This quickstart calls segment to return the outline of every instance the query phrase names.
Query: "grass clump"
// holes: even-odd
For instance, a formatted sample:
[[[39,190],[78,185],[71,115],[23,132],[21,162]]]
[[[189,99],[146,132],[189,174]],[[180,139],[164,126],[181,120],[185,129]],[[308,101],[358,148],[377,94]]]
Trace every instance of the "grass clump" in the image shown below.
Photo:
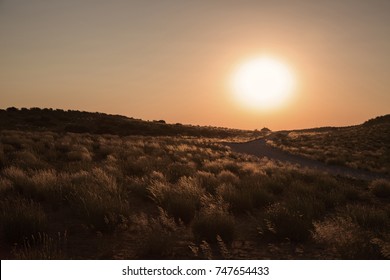
[[[239,180],[238,176],[231,172],[232,171],[227,170],[223,170],[217,175],[217,179],[222,183],[235,185],[239,183],[240,180]]]
[[[148,187],[153,200],[178,222],[181,221],[187,224],[191,222],[200,206],[200,199],[203,194],[203,189],[198,185],[198,181],[196,179],[187,177],[182,177],[176,185],[173,185],[167,182],[157,181],[152,182],[152,186]]]
[[[89,172],[81,172],[72,176],[70,185],[65,186],[63,192],[67,193],[67,200],[75,214],[86,222],[96,230],[103,232],[112,232],[121,224],[125,221],[129,213],[129,206],[125,196],[120,192],[117,182],[115,178],[107,174],[103,169],[96,168]]]
[[[298,212],[292,210],[279,203],[275,203],[266,210],[263,229],[262,233],[266,236],[276,239],[278,241],[283,241],[288,240],[292,242],[303,242],[307,241],[310,237],[313,226],[312,221],[308,218]]]
[[[8,199],[0,202],[0,218],[3,235],[7,243],[12,244],[16,242],[21,242],[25,239],[40,232],[44,232],[48,226],[46,215],[41,206],[36,202],[22,198],[15,198],[13,199]]]
[[[362,205],[356,204],[358,205],[347,205],[344,214],[351,218],[353,222],[354,222],[363,228],[368,230],[375,231],[379,232],[388,230],[390,227],[390,217],[389,213],[384,210],[373,207],[366,205]]]
[[[148,173],[150,169],[150,164],[145,157],[141,157],[137,158],[130,157],[125,160],[121,163],[121,167],[123,171],[124,174],[131,177],[141,177]]]
[[[382,198],[390,198],[390,182],[386,180],[382,179],[377,179],[372,182],[369,187],[371,192],[377,197]]]
[[[336,182],[330,178],[315,177],[310,180],[306,179],[293,181],[286,192],[285,205],[288,209],[295,211],[308,219],[316,219],[320,218],[328,212],[333,210],[336,206],[344,205],[347,199],[345,195],[344,188]]]
[[[132,240],[129,245],[131,248],[126,248],[131,251],[135,249],[135,254],[138,259],[156,259],[173,258],[175,254],[175,245],[181,232],[181,228],[175,222],[161,207],[159,210],[159,214],[156,218],[152,218],[142,213],[133,218],[132,220],[136,227],[137,234],[137,242],[135,248]],[[129,239],[133,239],[132,235]]]
[[[34,169],[43,168],[46,164],[40,160],[37,154],[32,151],[26,150],[22,150],[15,153],[14,156],[13,164],[15,164],[25,169]]]
[[[60,233],[54,238],[45,233],[40,233],[32,235],[30,239],[24,241],[23,245],[14,248],[13,253],[16,259],[25,260],[59,260],[67,258],[66,253],[67,233],[65,232],[62,234]]]
[[[227,213],[217,210],[211,210],[200,213],[199,215],[194,221],[192,226],[192,230],[196,240],[200,241],[204,240],[210,243],[215,243],[218,241],[217,237],[219,236],[223,241],[227,243],[231,243],[234,239],[235,235],[235,225],[234,218]]]
[[[16,166],[12,166],[3,170],[3,174],[8,180],[12,182],[12,184],[16,191],[20,192],[23,195],[31,195],[31,186],[32,186],[30,178],[26,172],[20,168]]]
[[[41,201],[46,200],[55,200],[55,195],[58,195],[59,190],[57,189],[58,183],[57,172],[51,169],[47,170],[30,170],[26,171],[16,166],[12,166],[5,169],[3,173],[5,177],[12,185],[15,191],[21,195]]]
[[[219,181],[214,174],[209,172],[198,170],[196,174],[196,178],[198,179],[200,185],[205,189],[207,193],[214,195],[215,195],[217,188],[219,184]]]
[[[262,186],[256,185],[249,185],[245,184],[236,187],[231,185],[227,185],[223,184],[219,189],[219,193],[223,199],[225,201],[229,204],[229,208],[233,213],[240,214],[248,212],[252,212],[256,209],[262,208],[267,206],[272,203],[274,199],[272,195],[266,190]]]
[[[3,168],[6,163],[6,158],[4,152],[3,144],[2,144],[0,140],[0,171]]]
[[[323,247],[323,251],[324,257],[335,259],[381,259],[385,257],[384,242],[378,238],[374,238],[365,232],[349,217],[334,216],[318,222],[314,222],[313,241]]]
[[[94,229],[98,231],[105,232],[112,232],[121,224],[126,221],[126,216],[128,216],[128,211],[127,202],[120,197],[122,196],[105,196],[101,194],[97,194],[92,191],[86,191],[77,194],[81,196],[79,199],[74,201],[76,205],[75,211],[77,211],[77,215],[90,225]]]
[[[2,193],[6,193],[8,191],[12,190],[12,182],[9,180],[5,178],[0,178],[0,194]]]
[[[167,178],[169,182],[174,183],[178,182],[181,177],[189,177],[193,175],[195,171],[194,168],[187,164],[176,162],[174,162],[168,166],[167,174]]]

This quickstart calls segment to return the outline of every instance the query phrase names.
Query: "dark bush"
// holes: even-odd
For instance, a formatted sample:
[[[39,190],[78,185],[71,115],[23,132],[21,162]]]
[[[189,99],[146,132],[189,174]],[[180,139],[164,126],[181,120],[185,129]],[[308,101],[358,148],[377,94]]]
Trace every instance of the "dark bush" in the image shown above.
[[[264,230],[263,234],[267,236],[274,237],[278,241],[283,241],[288,240],[294,242],[305,242],[310,238],[313,227],[311,220],[297,212],[286,208],[285,206],[278,203],[279,204],[274,204],[268,208],[266,214]]]

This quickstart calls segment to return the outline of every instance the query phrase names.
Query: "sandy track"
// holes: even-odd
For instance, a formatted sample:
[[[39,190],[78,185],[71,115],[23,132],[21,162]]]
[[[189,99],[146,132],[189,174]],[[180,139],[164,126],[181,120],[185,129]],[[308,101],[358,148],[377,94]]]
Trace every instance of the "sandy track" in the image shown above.
[[[282,162],[285,162],[298,165],[305,168],[315,169],[324,172],[334,175],[338,175],[357,178],[358,179],[371,180],[381,178],[386,178],[386,175],[371,172],[342,166],[328,165],[322,162],[310,159],[297,155],[292,154],[284,151],[280,149],[267,145],[265,139],[259,139],[251,141],[242,143],[223,143],[230,147],[233,151],[252,155],[261,157],[265,157]]]

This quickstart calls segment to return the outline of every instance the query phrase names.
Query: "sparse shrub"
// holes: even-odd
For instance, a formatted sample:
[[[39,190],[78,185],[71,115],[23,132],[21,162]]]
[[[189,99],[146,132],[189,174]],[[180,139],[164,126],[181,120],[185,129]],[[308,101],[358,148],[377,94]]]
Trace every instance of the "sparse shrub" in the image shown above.
[[[275,200],[272,194],[266,186],[265,182],[263,175],[253,175],[255,176],[248,177],[240,181],[237,187],[239,191],[248,193],[252,200],[252,205],[256,208],[261,208],[267,206]]]
[[[149,185],[149,181],[144,178],[134,177],[127,177],[125,183],[124,182],[125,188],[128,192],[129,190],[130,195],[133,196],[140,198],[145,201],[149,201],[151,200],[150,193],[148,189]]]
[[[203,194],[202,189],[198,185],[197,180],[193,178],[182,177],[176,185],[172,185],[166,182],[156,181],[152,182],[152,185],[148,188],[154,201],[165,210],[166,210],[169,215],[175,218],[176,222],[180,220],[187,224],[193,219],[197,211],[200,207],[200,199]]]
[[[13,164],[16,165],[21,168],[26,169],[37,169],[45,167],[45,165],[38,157],[34,152],[26,150],[22,150],[14,154],[13,160]]]
[[[370,237],[365,234],[349,217],[339,217],[328,218],[323,221],[314,223],[313,240],[324,247],[323,253],[320,258],[353,259],[378,259],[382,258],[380,248],[374,244],[376,242],[370,242]]]
[[[286,202],[287,208],[291,208],[299,211],[308,217],[313,218],[317,218],[336,207],[345,203],[346,199],[341,187],[336,185],[338,184],[329,178],[315,177],[310,181],[305,182],[298,180],[294,180],[289,187]]]
[[[203,240],[201,241],[199,245],[192,243],[189,247],[193,255],[196,259],[205,259],[209,260],[218,259],[231,259],[233,258],[232,253],[228,246],[222,239],[219,235],[217,235],[216,240],[216,244],[217,245],[213,244],[210,245],[207,241]]]
[[[25,238],[29,238],[33,235],[46,230],[48,225],[46,216],[40,205],[35,202],[21,198],[16,198],[12,199],[8,199],[0,202],[0,216],[1,226],[5,240],[11,244],[15,242],[22,242]]]
[[[265,173],[263,169],[262,170],[262,166],[255,162],[243,161],[242,164],[240,172],[239,171],[240,177],[250,177],[254,176],[256,177],[260,175],[265,175]]]
[[[93,177],[92,181],[94,185],[101,188],[105,191],[107,191],[111,193],[116,193],[118,190],[117,182],[115,177],[108,175],[103,169],[99,168],[94,168],[91,173],[92,179]]]
[[[214,195],[219,184],[219,180],[217,179],[215,175],[209,172],[198,170],[196,174],[196,178],[198,179],[200,185],[210,194]]]
[[[89,225],[93,227],[95,230],[103,232],[113,232],[117,227],[125,222],[126,218],[129,214],[128,206],[128,202],[119,195],[111,195],[107,193],[97,192],[93,189],[88,189],[88,187],[81,191],[76,191],[71,199],[71,203],[74,212]]]
[[[282,172],[282,170],[278,170],[275,168],[271,168],[273,169],[266,169],[266,172],[268,176],[264,178],[264,184],[267,190],[276,195],[282,195],[282,194],[289,186],[291,182],[291,178],[290,178],[288,173],[286,172]]]
[[[103,160],[107,158],[107,157],[113,153],[113,148],[110,146],[106,144],[106,145],[102,143],[96,143],[94,147],[94,155],[97,160]]]
[[[174,162],[168,166],[167,175],[168,182],[175,183],[182,177],[189,177],[193,175],[194,173],[194,169],[190,165],[181,163]]]
[[[266,217],[264,221],[264,229],[262,233],[266,236],[271,236],[275,238],[279,241],[288,240],[294,242],[305,242],[310,238],[311,232],[313,226],[311,220],[296,212],[287,208],[283,204],[275,203],[268,208],[266,212]]]
[[[360,201],[364,199],[364,198],[361,194],[361,193],[356,187],[348,185],[344,185],[340,190],[345,198],[350,201],[354,202],[355,201]]]
[[[375,231],[379,232],[388,230],[390,227],[390,219],[389,212],[378,208],[365,205],[361,205],[357,204],[358,205],[348,205],[345,210],[344,214],[351,218],[353,222],[354,222],[363,228],[368,230]]]
[[[68,191],[72,191],[79,186],[83,185],[88,183],[90,179],[90,176],[88,172],[83,170],[80,170],[76,172],[67,172],[59,173],[58,176],[58,180],[61,184],[62,189],[64,192]]]
[[[57,198],[60,194],[60,190],[56,189],[57,185],[57,173],[53,170],[43,170],[31,171],[27,172],[17,167],[11,166],[13,167],[6,168],[3,172],[4,175],[13,186],[16,191],[25,196],[39,200],[47,200]]]
[[[129,206],[125,196],[118,190],[117,184],[115,179],[107,174],[102,169],[96,168],[89,173],[84,171],[74,174],[68,175],[62,188],[63,195],[65,196],[73,211],[76,215],[97,230],[104,232],[109,232],[113,231],[124,222],[129,214]]]
[[[199,207],[196,202],[191,199],[191,197],[182,196],[180,193],[172,192],[168,194],[167,194],[164,207],[170,215],[171,215],[176,218],[177,221],[181,220],[182,221],[186,224],[188,224],[194,217],[198,207]]]
[[[224,169],[229,171],[233,173],[234,174],[239,174],[241,170],[240,166],[235,162],[231,161],[227,161],[225,162],[224,163]]]
[[[246,184],[242,186],[235,187],[231,185],[225,185],[225,184],[218,188],[218,192],[222,197],[229,205],[230,210],[235,213],[240,214],[252,211],[256,209],[264,207],[270,204],[273,200],[273,197],[265,189],[258,185],[250,185]]]
[[[88,162],[92,161],[92,156],[88,150],[88,149],[82,146],[76,146],[72,148],[72,149],[67,155],[69,161],[75,161]]]
[[[124,174],[131,177],[135,176],[137,177],[141,177],[147,174],[151,169],[151,159],[146,157],[147,156],[140,156],[142,157],[134,158],[132,157],[128,158],[121,164],[123,171]]]
[[[313,195],[300,196],[298,195],[289,195],[286,199],[284,203],[286,207],[290,211],[295,213],[304,219],[311,220],[321,218],[327,211],[327,209],[324,202],[318,199]]]
[[[234,218],[228,214],[224,212],[212,209],[201,213],[194,221],[192,226],[192,230],[195,237],[198,241],[204,240],[210,243],[217,243],[217,236],[219,236],[223,241],[227,243],[231,243],[234,239],[235,235],[235,225]]]
[[[272,195],[267,191],[263,188],[260,188],[256,186],[253,186],[247,190],[251,195],[252,199],[252,202],[255,208],[262,208],[267,206],[273,202],[274,200],[274,196]]]
[[[230,171],[226,170],[222,170],[217,176],[218,180],[222,183],[235,185],[238,184],[239,180],[238,176],[234,174]]]
[[[203,164],[203,170],[211,173],[216,174],[220,173],[223,169],[223,165],[222,163],[218,161],[206,160]]]
[[[3,169],[3,173],[5,177],[9,179],[12,183],[16,191],[20,192],[22,194],[26,195],[31,196],[32,193],[34,193],[34,189],[32,183],[32,182],[28,174],[23,170],[17,167],[13,166]]]
[[[16,259],[27,260],[58,260],[67,259],[66,251],[67,235],[65,230],[64,234],[58,233],[58,235],[54,238],[45,233],[39,233],[32,235],[30,239],[25,240],[23,244],[18,246],[13,250],[13,254]]]
[[[252,198],[249,193],[239,189],[237,189],[233,186],[229,184],[228,185],[224,184],[218,188],[218,193],[223,199],[225,201],[229,204],[229,209],[233,212],[238,214],[248,212],[246,211],[250,211],[253,209]]]
[[[175,245],[183,233],[182,228],[176,224],[174,220],[171,218],[160,208],[160,212],[158,218],[153,218],[149,217],[145,214],[139,214],[131,220],[135,224],[138,234],[135,247],[133,241],[133,236],[129,239],[131,240],[129,244],[124,244],[125,249],[130,250],[135,250],[138,259],[159,259],[174,258],[176,252]]]
[[[14,131],[9,131],[7,134],[2,136],[1,140],[3,144],[6,144],[13,147],[16,150],[20,150],[22,147],[22,142],[23,144],[22,137],[19,133],[18,133]]]
[[[58,152],[61,153],[66,154],[70,152],[71,150],[71,143],[69,139],[65,137],[63,137],[60,141],[55,143],[55,147]]]
[[[374,238],[371,240],[371,244],[376,245],[379,249],[381,253],[381,254],[384,258],[389,260],[390,258],[390,239],[388,234],[386,237],[386,240],[383,240],[379,238]]]
[[[372,182],[369,187],[372,193],[376,196],[380,198],[390,198],[390,182],[386,180],[382,179],[377,179]]]
[[[44,199],[54,199],[54,195],[60,191],[56,189],[57,185],[57,175],[55,171],[53,170],[39,170],[32,175],[31,180],[31,185],[34,190],[35,196]]]
[[[150,179],[153,180],[166,181],[165,175],[162,172],[158,171],[152,171],[150,174]]]
[[[0,194],[4,193],[12,189],[12,182],[9,180],[5,178],[1,178],[0,176]]]
[[[0,171],[3,168],[6,163],[6,158],[4,152],[3,144],[0,141]]]
[[[205,259],[212,260],[214,258],[213,255],[213,251],[210,245],[204,240],[202,240],[202,241],[198,248],[201,253],[201,256]],[[218,235],[217,237],[219,237]]]
[[[145,143],[144,148],[143,146],[144,152],[145,154],[155,156],[160,154],[161,152],[161,148],[159,143],[157,142],[152,142],[148,143]]]

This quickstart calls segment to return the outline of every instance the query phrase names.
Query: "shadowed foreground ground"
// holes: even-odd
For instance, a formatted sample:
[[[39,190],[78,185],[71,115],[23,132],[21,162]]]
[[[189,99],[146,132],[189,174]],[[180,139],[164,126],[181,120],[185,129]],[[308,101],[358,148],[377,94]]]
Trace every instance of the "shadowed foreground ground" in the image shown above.
[[[367,171],[363,170],[359,170],[342,166],[329,165],[315,160],[310,159],[297,155],[292,154],[284,151],[280,149],[267,145],[265,139],[257,139],[252,141],[241,143],[224,143],[228,146],[231,147],[233,151],[252,155],[262,157],[266,157],[270,159],[293,164],[297,164],[303,167],[307,168],[314,169],[335,175],[339,175],[357,178],[358,179],[371,180],[381,178],[386,178],[385,175]]]

